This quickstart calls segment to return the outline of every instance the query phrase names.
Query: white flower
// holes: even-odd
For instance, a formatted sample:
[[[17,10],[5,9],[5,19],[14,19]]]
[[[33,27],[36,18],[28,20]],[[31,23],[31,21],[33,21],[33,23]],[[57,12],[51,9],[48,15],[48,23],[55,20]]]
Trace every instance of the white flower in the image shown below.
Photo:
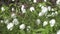
[[[38,0],[33,0],[34,3],[38,2],[36,1]]]
[[[37,26],[38,25],[41,23],[40,19],[37,19],[36,22]]]
[[[43,12],[39,12],[39,16],[43,16],[45,14]]]
[[[48,23],[48,21],[44,21],[43,24],[43,26],[46,26]]]
[[[11,18],[16,18],[16,17],[15,13],[12,13],[11,16]]]
[[[19,22],[16,18],[15,19],[14,18],[12,22],[14,23],[12,24],[18,25],[19,23]]]
[[[21,10],[23,14],[24,12],[25,14],[26,10],[24,7],[26,6],[22,5]]]
[[[29,26],[27,26],[27,30],[28,32],[31,27]]]
[[[15,10],[12,6],[12,11],[14,11]]]
[[[18,27],[22,30],[26,29],[25,28],[25,24],[22,24]]]
[[[45,3],[47,0],[44,0]]]
[[[5,8],[3,7],[0,8],[2,9],[0,10],[5,11]]]
[[[52,12],[51,16],[55,16],[55,14],[56,13]]]
[[[42,4],[39,4],[39,7],[42,7]]]
[[[30,7],[30,10],[31,12],[35,10],[34,7]]]
[[[5,21],[1,20],[1,24],[2,23]]]
[[[50,10],[55,11],[53,8]]]
[[[39,12],[39,16],[44,16],[42,15],[47,14],[48,8],[43,6],[41,8],[41,12]]]
[[[16,0],[11,0],[14,1]]]
[[[9,22],[8,18],[6,21],[5,19],[5,24],[8,24]]]
[[[48,10],[50,11],[51,10],[51,6],[48,6]]]
[[[60,30],[59,31],[58,29],[57,34],[60,34]]]
[[[41,12],[46,13],[48,9],[47,7],[42,6],[41,9],[42,9]]]
[[[56,4],[60,4],[60,0],[57,0],[56,3]]]
[[[51,27],[53,27],[55,24],[55,19],[51,19],[49,22]]]
[[[7,28],[8,30],[12,30],[14,25],[13,23],[9,23],[8,25],[7,23]]]
[[[58,15],[58,13],[59,12],[55,11],[55,14]]]

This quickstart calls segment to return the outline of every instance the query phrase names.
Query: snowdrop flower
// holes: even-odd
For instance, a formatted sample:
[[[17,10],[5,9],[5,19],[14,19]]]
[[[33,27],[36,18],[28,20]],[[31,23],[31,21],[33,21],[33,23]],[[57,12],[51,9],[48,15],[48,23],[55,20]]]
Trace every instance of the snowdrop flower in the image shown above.
[[[5,19],[5,24],[8,24],[9,22],[8,18],[6,21]]]
[[[60,0],[57,0],[56,3],[56,4],[60,4]]]
[[[36,1],[38,0],[33,0],[34,3],[38,2]]]
[[[14,1],[16,0],[11,0]]]
[[[50,11],[51,10],[51,6],[48,6],[48,10]]]
[[[36,22],[37,26],[38,25],[41,23],[40,19],[37,19]]]
[[[8,25],[7,23],[7,29],[11,31],[13,28],[14,24],[13,23],[9,23]]]
[[[24,12],[25,14],[26,10],[24,7],[26,6],[22,5],[21,10],[23,14]]]
[[[55,19],[51,19],[49,22],[51,27],[53,27],[55,24]]]
[[[15,10],[12,6],[12,11],[14,11]]]
[[[31,12],[35,10],[34,7],[30,7],[30,10]]]
[[[45,3],[47,0],[44,0]]]
[[[0,10],[5,11],[5,8],[3,7],[0,8],[2,9]]]
[[[15,13],[12,13],[11,16],[11,18],[16,18],[16,17]]]
[[[25,28],[25,24],[22,24],[18,27],[22,30],[26,29]]]
[[[12,20],[13,24],[18,25],[19,23],[19,22],[16,17],[14,20],[13,18],[13,22]]]
[[[48,21],[44,21],[43,24],[43,26],[46,26],[48,23]]]
[[[60,30],[59,31],[58,29],[57,34],[60,34]]]
[[[5,21],[1,20],[1,24],[2,23]]]

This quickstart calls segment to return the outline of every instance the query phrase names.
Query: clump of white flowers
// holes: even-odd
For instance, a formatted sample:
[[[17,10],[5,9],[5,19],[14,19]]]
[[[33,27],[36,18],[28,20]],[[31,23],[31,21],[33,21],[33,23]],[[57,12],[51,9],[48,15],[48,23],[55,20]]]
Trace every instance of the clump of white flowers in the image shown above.
[[[36,1],[38,0],[33,0],[34,3],[38,2]]]
[[[12,22],[14,23],[12,24],[18,25],[19,23],[18,19],[16,18],[14,18]]]
[[[12,13],[11,16],[11,18],[16,18],[16,14],[14,13]]]
[[[8,23],[7,25],[7,29],[11,31],[13,28],[14,24],[12,23]]]
[[[48,9],[47,7],[42,6],[41,9],[42,9],[40,13],[39,11],[39,16],[42,16],[47,13]]]
[[[35,10],[35,8],[34,7],[30,7],[30,10],[31,12]]]
[[[59,31],[58,29],[57,34],[60,34],[60,30]]]
[[[54,26],[56,21],[54,20],[56,19],[51,19],[49,22],[51,27],[53,27]]]
[[[22,13],[25,13],[26,11],[24,4],[23,6],[22,4],[21,9]]]
[[[3,7],[1,7],[1,11],[5,11],[5,8]]]
[[[18,27],[22,30],[26,29],[25,28],[25,24],[22,24]]]
[[[38,20],[37,18],[36,23],[38,26],[41,22],[41,20],[39,19]]]
[[[43,24],[43,26],[46,26],[48,23],[48,21],[44,21]]]

